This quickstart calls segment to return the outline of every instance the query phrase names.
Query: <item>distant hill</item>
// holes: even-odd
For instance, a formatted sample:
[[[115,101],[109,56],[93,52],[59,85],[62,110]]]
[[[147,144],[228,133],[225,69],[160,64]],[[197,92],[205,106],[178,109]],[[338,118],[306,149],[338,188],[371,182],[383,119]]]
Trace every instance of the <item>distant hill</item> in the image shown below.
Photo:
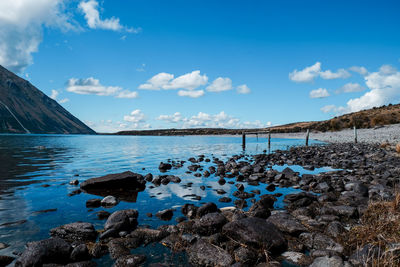
[[[400,123],[400,104],[393,105],[389,105],[347,114],[327,120],[323,121],[299,122],[266,128],[256,129],[234,129],[212,128],[180,129],[168,129],[146,130],[142,130],[122,131],[114,134],[121,135],[136,135],[159,136],[194,135],[222,135],[227,134],[232,135],[246,133],[264,132],[269,131],[273,133],[280,133],[299,132],[306,131],[307,129],[325,132],[326,131],[337,131],[342,129],[351,128],[355,125],[358,128],[371,128],[391,124]]]
[[[4,68],[0,65],[0,133],[24,133],[59,134],[96,134],[93,130],[71,114],[55,101],[44,94],[30,83]]]

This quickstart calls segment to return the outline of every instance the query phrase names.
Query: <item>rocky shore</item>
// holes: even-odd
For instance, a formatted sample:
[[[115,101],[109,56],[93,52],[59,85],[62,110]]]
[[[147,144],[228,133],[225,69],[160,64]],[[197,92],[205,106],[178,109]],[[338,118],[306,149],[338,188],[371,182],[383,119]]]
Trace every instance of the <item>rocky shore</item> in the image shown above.
[[[236,187],[233,200],[227,197],[221,197],[220,202],[234,202],[234,207],[218,208],[218,203],[207,202],[200,205],[186,204],[178,210],[173,208],[159,211],[156,215],[160,220],[169,221],[175,213],[181,213],[176,222],[154,229],[138,224],[138,218],[152,214],[139,214],[137,210],[129,209],[101,215],[105,221],[103,229],[96,229],[91,223],[77,222],[63,225],[50,230],[50,238],[29,243],[15,262],[15,266],[97,266],[94,260],[108,254],[114,261],[114,266],[137,266],[146,263],[146,255],[135,253],[136,248],[158,242],[176,252],[186,252],[188,263],[194,266],[289,266],[362,266],[389,259],[395,266],[399,263],[400,245],[394,233],[400,233],[398,211],[399,196],[395,194],[400,177],[400,159],[391,145],[382,145],[343,143],[296,148],[248,157],[236,155],[224,162],[216,158],[207,158],[202,155],[188,159],[191,164],[187,169],[196,177],[208,177],[214,174],[220,184],[228,183]],[[136,192],[141,191],[148,186],[154,187],[181,182],[181,178],[167,173],[176,168],[183,168],[183,162],[170,161],[160,164],[159,168],[165,175],[144,175],[128,172],[90,179],[81,184],[81,190],[100,190],[112,195],[110,190]],[[285,210],[274,210],[274,203],[279,195],[274,193],[275,187],[291,187],[302,189],[300,193],[284,195]],[[387,215],[392,211],[390,229],[380,228],[377,234],[368,223],[372,221],[379,222],[380,217],[369,218],[383,211]],[[299,174],[291,169],[290,165],[302,165],[306,170],[328,166],[338,170],[316,174]],[[85,204],[89,207],[97,207],[101,205],[118,205],[117,199],[111,195],[101,199],[92,199]],[[261,185],[272,193],[262,195],[256,190],[248,191],[248,185]],[[271,169],[272,165],[289,165],[281,172]],[[203,162],[212,162],[213,166],[204,169]],[[381,207],[373,212],[378,202]]]

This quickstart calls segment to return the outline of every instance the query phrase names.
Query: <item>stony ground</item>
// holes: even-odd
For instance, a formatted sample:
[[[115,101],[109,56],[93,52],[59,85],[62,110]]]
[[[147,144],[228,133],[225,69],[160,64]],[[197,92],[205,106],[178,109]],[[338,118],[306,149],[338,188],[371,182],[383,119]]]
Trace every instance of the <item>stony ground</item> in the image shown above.
[[[400,124],[394,124],[390,125],[384,126],[380,128],[362,129],[357,129],[358,141],[360,142],[364,142],[372,144],[380,144],[387,141],[392,144],[400,143]],[[342,131],[334,132],[310,132],[310,139],[318,140],[326,142],[335,143],[354,142],[354,133],[353,129],[347,129]],[[272,138],[297,138],[304,139],[306,134],[303,132],[299,133],[294,133],[272,134]]]

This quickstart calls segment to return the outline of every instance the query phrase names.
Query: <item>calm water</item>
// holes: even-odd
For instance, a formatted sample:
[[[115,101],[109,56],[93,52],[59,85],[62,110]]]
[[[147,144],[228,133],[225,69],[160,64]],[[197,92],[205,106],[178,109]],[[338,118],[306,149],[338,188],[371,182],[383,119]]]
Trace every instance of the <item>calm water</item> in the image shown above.
[[[96,212],[104,208],[90,210],[85,207],[86,200],[99,197],[83,193],[72,197],[67,195],[80,187],[67,184],[72,180],[77,179],[81,181],[98,176],[130,170],[144,175],[148,173],[159,175],[158,165],[161,161],[174,160],[183,160],[203,154],[210,159],[214,156],[224,160],[233,155],[243,153],[241,146],[241,137],[211,137],[205,136],[161,137],[109,136],[19,135],[0,135],[0,242],[8,243],[10,247],[0,251],[2,255],[11,255],[13,251],[22,251],[26,242],[48,238],[49,228],[76,221],[84,221],[93,223],[97,229],[102,229],[104,222],[97,219]],[[166,172],[181,177],[181,184],[169,184],[139,192],[136,203],[128,202],[121,202],[116,207],[106,210],[110,212],[121,209],[133,208],[139,210],[139,224],[156,227],[162,224],[174,223],[174,218],[182,215],[178,207],[187,203],[197,204],[212,201],[221,207],[234,205],[231,203],[221,203],[217,200],[223,196],[216,194],[215,189],[222,189],[234,200],[231,194],[237,189],[228,183],[222,186],[218,184],[217,177],[197,178],[190,174],[186,174],[188,162],[183,168]],[[157,244],[135,250],[149,255],[147,262],[175,262],[184,261],[184,255],[171,255],[168,250]],[[265,138],[247,138],[246,154],[262,153],[267,146]],[[172,222],[162,222],[155,217],[149,218],[144,214],[153,212],[177,206]],[[272,139],[272,150],[281,149],[304,144],[304,140]],[[292,169],[301,173],[316,173],[328,170],[323,169],[307,171],[298,166],[291,166]],[[259,186],[246,186],[246,191],[258,189],[267,194],[265,183]],[[298,190],[287,188],[278,188],[274,193],[290,193]],[[110,263],[110,259],[106,256],[97,263],[107,267]],[[184,195],[196,194],[202,197],[202,201],[196,201]],[[276,208],[283,208],[282,197],[276,202]],[[39,210],[56,209],[56,211],[38,214]],[[213,163],[200,162],[202,166],[207,167]],[[274,166],[273,169],[282,170],[285,166]],[[204,191],[200,189],[201,185],[210,186]],[[189,182],[194,184],[190,187],[184,186]]]

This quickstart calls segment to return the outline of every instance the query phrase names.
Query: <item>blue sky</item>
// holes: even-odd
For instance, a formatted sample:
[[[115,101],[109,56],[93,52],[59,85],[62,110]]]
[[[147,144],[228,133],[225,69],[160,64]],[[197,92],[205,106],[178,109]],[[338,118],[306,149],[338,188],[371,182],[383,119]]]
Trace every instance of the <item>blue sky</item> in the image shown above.
[[[182,1],[155,1],[93,0],[73,1],[51,0],[1,0],[0,5],[0,64],[14,71],[57,100],[69,111],[98,131],[106,132],[130,129],[198,127],[262,127],[299,121],[322,120],[340,114],[390,103],[398,103],[400,99],[400,15],[399,1]]]

